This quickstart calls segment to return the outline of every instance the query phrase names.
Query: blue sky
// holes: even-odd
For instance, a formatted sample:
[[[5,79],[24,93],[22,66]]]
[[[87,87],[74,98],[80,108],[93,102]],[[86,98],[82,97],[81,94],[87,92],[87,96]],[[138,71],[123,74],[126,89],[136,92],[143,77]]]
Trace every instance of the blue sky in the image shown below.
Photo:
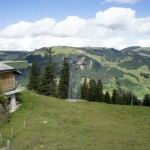
[[[97,12],[105,10],[111,7],[128,7],[133,9],[136,10],[137,16],[140,17],[145,17],[150,15],[150,10],[149,5],[150,7],[150,1],[148,0],[138,0],[140,1],[134,4],[114,3],[112,2],[108,3],[101,3],[105,1],[99,0],[0,0],[0,21],[1,19],[0,27],[3,28],[10,24],[19,22],[20,21],[34,21],[47,17],[54,18],[58,20],[62,20],[66,18],[68,16],[78,16],[84,18],[89,18],[94,17]]]
[[[5,50],[10,49],[20,49],[31,50],[44,46],[65,45],[72,46],[99,46],[114,47],[120,49],[124,47],[134,45],[134,44],[142,46],[150,46],[150,40],[149,36],[150,32],[150,17],[150,9],[149,11],[150,1],[148,0],[0,0],[0,48]],[[38,45],[34,44],[39,40],[40,42],[40,36],[43,41]],[[141,26],[141,28],[133,28],[137,25]],[[63,28],[68,29],[68,30],[62,32]],[[126,26],[121,22],[125,21]],[[67,19],[70,16],[75,16],[71,18]],[[125,20],[121,19],[125,16]],[[95,16],[99,13],[98,17]],[[109,15],[110,17],[110,23],[109,20]],[[33,40],[36,38],[37,41]],[[95,31],[97,30],[99,34]],[[14,33],[9,33],[12,31]],[[95,33],[97,35],[94,37]],[[125,12],[127,12],[127,16]],[[108,40],[108,44],[106,44]],[[20,41],[17,43],[15,42]]]

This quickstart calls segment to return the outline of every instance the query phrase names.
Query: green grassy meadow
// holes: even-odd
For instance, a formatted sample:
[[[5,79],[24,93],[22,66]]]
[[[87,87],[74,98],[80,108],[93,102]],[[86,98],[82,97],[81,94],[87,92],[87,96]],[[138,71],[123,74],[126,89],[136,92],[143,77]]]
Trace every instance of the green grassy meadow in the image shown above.
[[[11,114],[11,121],[6,126],[0,127],[0,133],[5,137],[2,148],[6,142],[6,139],[11,138],[11,126],[14,130],[14,138],[12,141],[12,150],[16,149],[17,150],[60,150],[150,150],[150,108],[142,106],[132,106],[112,105],[101,103],[96,103],[85,101],[79,101],[74,103],[68,102],[64,100],[43,96],[30,92],[24,92],[21,96],[23,100],[22,104],[18,111]],[[26,129],[24,132],[23,125],[24,119],[26,122]]]

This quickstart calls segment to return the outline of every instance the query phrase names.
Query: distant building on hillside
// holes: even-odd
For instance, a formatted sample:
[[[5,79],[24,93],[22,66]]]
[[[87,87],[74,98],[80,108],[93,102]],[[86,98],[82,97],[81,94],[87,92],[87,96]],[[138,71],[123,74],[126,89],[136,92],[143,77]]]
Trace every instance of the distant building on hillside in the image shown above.
[[[17,107],[16,102],[16,93],[20,92],[20,90],[16,88],[16,81],[15,77],[18,73],[19,75],[22,73],[12,67],[8,65],[1,63],[0,64],[0,87],[1,89],[4,93],[5,97],[7,97],[9,101],[9,106],[10,112],[11,112],[15,111]]]

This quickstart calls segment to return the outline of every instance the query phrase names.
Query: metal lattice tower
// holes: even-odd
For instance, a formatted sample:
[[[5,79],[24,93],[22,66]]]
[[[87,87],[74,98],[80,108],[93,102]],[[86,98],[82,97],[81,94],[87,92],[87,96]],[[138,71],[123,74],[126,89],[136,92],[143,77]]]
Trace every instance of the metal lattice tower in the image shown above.
[[[80,90],[81,86],[81,82],[80,84],[81,76],[81,69],[80,69],[83,64],[84,66],[83,62],[79,61],[75,62],[69,62],[69,66],[70,70],[69,75],[69,85],[68,96],[68,100],[71,101],[77,100],[81,98],[81,88]]]
[[[77,73],[76,78],[75,91],[75,99],[80,99],[81,97],[81,88],[80,90],[81,86],[81,82],[80,84],[81,76],[81,68],[80,70],[81,64],[77,64],[77,71],[76,69]]]
[[[68,100],[69,100],[73,99],[74,95],[73,90],[73,62],[69,62],[69,83],[68,96]]]

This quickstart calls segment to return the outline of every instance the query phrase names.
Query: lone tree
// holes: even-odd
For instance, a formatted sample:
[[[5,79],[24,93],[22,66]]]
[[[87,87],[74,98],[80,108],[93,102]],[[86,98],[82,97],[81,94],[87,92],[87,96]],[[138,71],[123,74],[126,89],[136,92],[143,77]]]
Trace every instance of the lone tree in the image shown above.
[[[69,81],[69,63],[67,58],[64,58],[63,67],[61,71],[59,82],[58,89],[58,96],[59,98],[66,99],[68,95]]]
[[[89,98],[89,87],[88,86],[87,79],[85,77],[84,82],[81,87],[81,99],[83,99],[88,100]]]
[[[39,65],[37,61],[36,61],[34,62],[33,62],[30,72],[29,77],[29,81],[28,86],[27,86],[29,90],[32,90],[38,92],[39,83],[40,75],[40,69]]]

